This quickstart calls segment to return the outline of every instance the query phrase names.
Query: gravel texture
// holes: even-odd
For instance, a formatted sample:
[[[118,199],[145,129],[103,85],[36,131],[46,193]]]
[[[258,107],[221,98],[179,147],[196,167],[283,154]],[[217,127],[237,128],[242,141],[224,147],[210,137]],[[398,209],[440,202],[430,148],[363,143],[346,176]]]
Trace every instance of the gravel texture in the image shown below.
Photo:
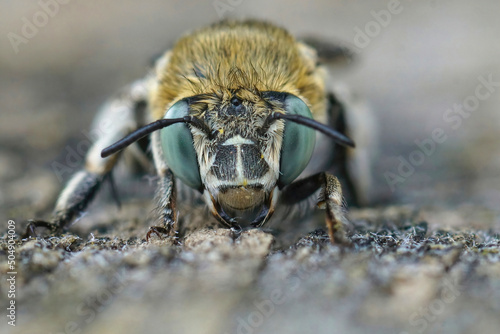
[[[88,230],[61,236],[16,241],[18,323],[13,333],[129,333],[162,331],[172,333],[350,333],[423,333],[495,333],[500,323],[500,234],[493,229],[495,220],[484,218],[491,214],[483,209],[468,207],[467,212],[483,218],[479,226],[471,229],[467,224],[448,227],[440,222],[450,213],[437,209],[416,210],[406,206],[395,206],[382,209],[351,210],[351,218],[356,227],[352,237],[353,247],[332,246],[323,230],[317,230],[301,237],[291,245],[285,245],[280,236],[257,230],[247,230],[237,237],[228,229],[200,229],[188,234],[178,245],[171,239],[155,239],[147,243],[144,238],[146,229],[139,214],[144,203],[129,204],[127,218],[100,221],[98,226],[87,226]],[[7,242],[3,237],[0,241],[1,272],[7,272],[6,260]],[[8,289],[6,281],[1,281],[2,292]],[[105,207],[105,211],[115,211],[114,207]],[[110,224],[104,232],[101,224]]]

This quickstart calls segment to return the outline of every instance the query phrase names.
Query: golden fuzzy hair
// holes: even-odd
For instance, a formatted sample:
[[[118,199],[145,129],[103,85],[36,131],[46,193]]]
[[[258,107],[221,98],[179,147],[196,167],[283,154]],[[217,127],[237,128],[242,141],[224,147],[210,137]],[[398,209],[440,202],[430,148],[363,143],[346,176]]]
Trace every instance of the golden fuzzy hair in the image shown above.
[[[244,101],[259,105],[261,101],[260,93],[266,91],[274,91],[290,93],[300,97],[309,107],[315,118],[323,116],[325,105],[324,71],[317,65],[316,52],[309,47],[297,41],[285,30],[268,23],[253,21],[236,22],[232,21],[223,21],[187,35],[179,40],[172,50],[168,51],[156,65],[156,88],[150,97],[152,117],[156,119],[162,118],[169,107],[180,99],[197,95],[203,95],[205,104],[222,105],[228,103],[235,95]]]

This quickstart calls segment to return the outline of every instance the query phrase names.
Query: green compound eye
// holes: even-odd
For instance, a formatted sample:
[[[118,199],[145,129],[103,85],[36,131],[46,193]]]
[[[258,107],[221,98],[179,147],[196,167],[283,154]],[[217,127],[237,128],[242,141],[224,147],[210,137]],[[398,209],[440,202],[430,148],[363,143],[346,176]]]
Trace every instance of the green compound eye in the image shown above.
[[[199,170],[196,153],[194,147],[192,135],[188,125],[184,123],[179,123],[171,125],[160,130],[160,134],[162,150],[168,165],[174,175],[183,181],[187,185],[195,189],[200,189],[202,185]],[[164,119],[180,118],[188,115],[189,111],[189,106],[186,101],[182,100],[173,105],[166,113]]]
[[[285,121],[285,127],[281,151],[280,166],[280,174],[279,181],[282,186],[287,185],[293,182],[305,168],[309,162],[313,153],[316,138],[315,131],[308,127],[289,121]],[[284,104],[286,113],[292,115],[298,115],[312,119],[312,115],[307,105],[299,98],[289,94],[285,99]]]

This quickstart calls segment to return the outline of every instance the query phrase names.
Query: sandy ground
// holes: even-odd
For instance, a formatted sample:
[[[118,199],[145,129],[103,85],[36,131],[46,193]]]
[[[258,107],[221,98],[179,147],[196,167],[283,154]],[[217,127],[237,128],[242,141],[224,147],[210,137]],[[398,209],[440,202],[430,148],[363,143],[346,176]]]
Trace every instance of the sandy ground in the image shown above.
[[[20,44],[11,43],[12,33],[24,37],[26,21],[43,20],[43,6],[37,2],[5,1],[0,5],[0,133],[0,269],[1,333],[128,333],[160,331],[178,333],[496,333],[500,325],[500,257],[499,253],[500,151],[497,138],[500,132],[500,64],[500,4],[496,1],[401,1],[390,17],[378,23],[377,14],[390,9],[390,1],[155,1],[140,4],[130,1],[72,1],[57,8]],[[150,220],[152,187],[147,177],[119,180],[124,206],[117,211],[106,188],[86,214],[62,237],[16,240],[16,328],[7,325],[6,308],[9,302],[7,227],[10,218],[20,233],[27,218],[49,218],[56,196],[71,173],[79,168],[92,117],[101,103],[122,86],[144,75],[149,59],[173,43],[182,33],[220,19],[220,3],[228,4],[224,17],[267,19],[285,26],[298,36],[315,36],[342,43],[355,51],[355,60],[344,68],[332,68],[332,83],[345,82],[367,104],[380,135],[372,144],[374,187],[368,192],[373,204],[366,208],[352,208],[349,215],[355,227],[352,249],[327,244],[320,217],[297,227],[284,220],[271,231],[250,230],[237,238],[225,229],[201,229],[175,245],[169,240],[143,241]],[[440,128],[445,136],[392,190],[386,179],[389,172],[397,174],[400,161],[418,155],[418,143],[429,141]],[[57,173],[55,161],[68,167],[67,173]],[[471,110],[459,114],[460,104]],[[184,217],[195,220],[196,212]]]

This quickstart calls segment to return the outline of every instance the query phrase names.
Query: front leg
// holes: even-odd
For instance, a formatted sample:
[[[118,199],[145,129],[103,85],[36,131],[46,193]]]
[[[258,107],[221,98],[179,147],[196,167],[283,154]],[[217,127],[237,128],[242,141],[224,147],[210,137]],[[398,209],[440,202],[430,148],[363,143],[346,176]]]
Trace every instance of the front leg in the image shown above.
[[[145,239],[148,241],[153,233],[160,237],[164,235],[170,236],[172,233],[176,234],[175,225],[177,220],[176,213],[176,190],[174,177],[171,171],[168,169],[163,171],[159,177],[155,198],[157,203],[157,218],[159,222],[159,225],[150,227]]]
[[[342,190],[338,179],[334,176],[326,172],[322,172],[311,176],[293,183],[284,188],[281,194],[280,200],[282,204],[289,205],[297,204],[308,199],[320,189],[320,192],[316,204],[318,208],[326,209],[326,223],[330,239],[332,243],[349,244],[350,242],[346,234],[344,226],[348,222],[344,214],[344,210],[342,206]]]
[[[156,234],[159,238],[163,235],[169,236],[172,232],[176,235],[175,225],[177,221],[176,208],[176,188],[174,175],[168,167],[161,146],[160,132],[156,132],[151,135],[152,154],[159,180],[155,197],[157,204],[157,218],[159,225],[151,226],[146,236],[148,242],[152,234]]]

